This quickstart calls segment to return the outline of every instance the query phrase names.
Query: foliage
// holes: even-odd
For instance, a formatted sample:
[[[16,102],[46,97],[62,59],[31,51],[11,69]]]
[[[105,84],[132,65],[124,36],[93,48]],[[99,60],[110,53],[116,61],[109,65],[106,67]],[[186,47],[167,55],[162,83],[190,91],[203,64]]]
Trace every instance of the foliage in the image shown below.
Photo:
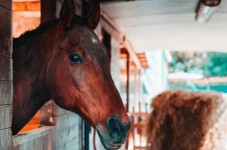
[[[182,72],[197,73],[201,74],[203,73],[200,67],[207,58],[207,54],[206,53],[192,52],[171,52],[172,58],[173,56],[173,61],[172,61],[170,66],[169,69],[170,73],[177,72]]]
[[[179,52],[171,52],[171,54],[173,58],[173,60],[170,65],[169,68],[170,73],[177,72],[184,72],[193,73],[202,74],[205,76],[227,76],[227,53],[206,52],[181,52],[177,51]]]
[[[208,53],[208,58],[201,67],[201,68],[203,71],[205,76],[227,76],[227,53],[217,53],[212,52]]]

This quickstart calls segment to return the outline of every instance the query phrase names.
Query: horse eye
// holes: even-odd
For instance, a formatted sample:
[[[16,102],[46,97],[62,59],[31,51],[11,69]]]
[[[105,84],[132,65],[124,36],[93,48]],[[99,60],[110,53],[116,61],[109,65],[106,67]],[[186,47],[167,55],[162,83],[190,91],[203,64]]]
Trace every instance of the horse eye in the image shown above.
[[[77,64],[82,64],[83,62],[82,58],[77,54],[71,54],[70,56],[69,54],[69,59],[73,62]]]

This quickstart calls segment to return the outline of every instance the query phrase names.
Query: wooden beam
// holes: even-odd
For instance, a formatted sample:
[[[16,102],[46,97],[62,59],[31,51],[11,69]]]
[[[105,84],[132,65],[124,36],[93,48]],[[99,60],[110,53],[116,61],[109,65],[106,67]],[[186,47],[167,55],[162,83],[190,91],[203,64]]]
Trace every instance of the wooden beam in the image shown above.
[[[12,60],[11,56],[12,52],[12,39],[11,35],[12,21],[12,0],[1,0],[0,3],[0,22],[1,20],[0,27],[0,149],[3,150],[10,150],[12,149],[11,132],[12,110],[12,98],[13,94],[12,87]]]
[[[24,144],[29,142],[34,141],[39,138],[42,137],[46,136],[47,135],[51,135],[53,133],[54,127],[50,126],[49,127],[47,126],[43,127],[42,127],[38,129],[28,132],[25,134],[18,135],[13,137],[13,146],[15,147],[19,146],[23,146]],[[41,147],[41,145],[38,146]],[[49,142],[51,142],[50,140]]]
[[[12,43],[11,34],[9,33],[7,33],[3,31],[2,32],[0,28],[0,44],[1,42],[0,47],[0,56],[3,56],[10,57],[12,52],[11,51],[11,46],[12,48],[11,41]]]
[[[1,6],[9,10],[12,10],[12,0],[1,0],[0,2],[0,6]]]
[[[41,6],[40,2],[36,1],[38,2],[14,2],[13,5],[13,11],[39,11],[41,10]]]
[[[12,72],[12,59],[7,57],[1,56],[0,57],[0,80],[3,81],[12,81],[13,79],[12,74],[11,70]]]
[[[56,0],[41,0],[41,22],[43,23],[53,19],[56,17],[56,10],[57,4]]]
[[[8,33],[12,34],[11,33],[11,24],[12,16],[11,12],[12,14],[11,10],[5,8],[1,6],[0,7],[0,22],[1,20],[0,27],[0,31]]]
[[[13,82],[7,81],[0,81],[0,108],[2,104],[3,106],[4,104],[4,106],[12,104],[12,98],[13,94],[12,96],[13,86]],[[12,93],[10,94],[5,94],[7,93]],[[1,127],[1,122],[0,125]]]
[[[0,149],[3,150],[11,150],[12,148],[12,141],[11,137],[12,131],[11,133],[11,128],[7,128],[9,129],[1,130],[0,131],[0,140],[1,138],[0,143]]]
[[[1,106],[0,104],[0,122],[2,122],[0,125],[0,130],[5,129],[7,129],[11,127],[11,116],[12,118],[11,114],[12,115],[11,111],[12,113],[12,109],[11,105],[3,105]]]

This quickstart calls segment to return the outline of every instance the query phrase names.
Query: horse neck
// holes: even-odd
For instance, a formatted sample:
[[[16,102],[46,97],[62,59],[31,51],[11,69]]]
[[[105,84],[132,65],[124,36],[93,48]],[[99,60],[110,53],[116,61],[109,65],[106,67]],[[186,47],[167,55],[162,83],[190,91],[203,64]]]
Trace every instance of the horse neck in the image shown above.
[[[45,33],[44,35],[40,35],[34,38],[29,40],[18,48],[14,48],[13,57],[14,78],[13,87],[14,88],[13,93],[13,111],[12,130],[13,134],[18,133],[23,127],[35,114],[50,98],[48,91],[45,85],[44,78],[45,70],[43,70],[44,63],[47,56],[45,54],[46,48],[49,46],[45,39]],[[47,40],[51,43],[51,37]]]

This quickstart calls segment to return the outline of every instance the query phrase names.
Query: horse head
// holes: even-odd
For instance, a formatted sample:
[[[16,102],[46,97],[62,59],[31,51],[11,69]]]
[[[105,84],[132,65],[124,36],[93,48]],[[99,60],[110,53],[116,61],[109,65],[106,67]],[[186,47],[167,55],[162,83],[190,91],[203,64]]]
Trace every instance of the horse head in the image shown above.
[[[58,26],[59,31],[58,35],[55,39],[53,46],[50,48],[51,52],[46,66],[45,81],[51,97],[60,107],[77,113],[81,116],[95,128],[96,128],[103,144],[106,149],[117,149],[123,144],[126,139],[127,133],[130,127],[130,122],[118,91],[113,82],[110,71],[110,62],[111,54],[101,43],[93,30],[97,26],[100,16],[100,7],[98,3],[91,4],[91,11],[84,15],[84,19],[74,14],[75,10],[74,4],[72,0],[65,0],[62,6]]]

